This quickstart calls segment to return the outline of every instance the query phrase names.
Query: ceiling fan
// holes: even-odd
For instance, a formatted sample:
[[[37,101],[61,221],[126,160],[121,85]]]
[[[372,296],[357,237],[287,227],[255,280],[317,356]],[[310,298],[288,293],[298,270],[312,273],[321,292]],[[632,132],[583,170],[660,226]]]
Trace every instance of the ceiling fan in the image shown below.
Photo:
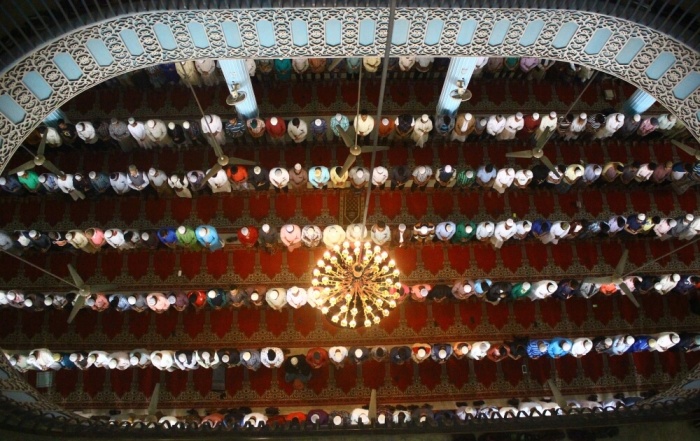
[[[545,155],[544,157],[543,149],[549,138],[552,131],[550,128],[547,128],[538,139],[535,148],[528,150],[512,152],[506,154],[506,157],[517,158],[533,158],[538,159],[554,173],[558,176],[560,176],[559,172],[550,160]]]
[[[74,283],[73,287],[77,288],[77,291],[73,291],[76,295],[73,307],[67,321],[70,324],[78,312],[84,305],[88,297],[94,292],[102,292],[112,290],[117,286],[112,284],[90,286],[90,285],[85,284],[83,280],[72,265],[68,264],[68,268]]]
[[[700,149],[694,149],[689,146],[685,144],[675,140],[671,140],[672,143],[679,148],[688,154],[692,156],[698,161],[700,161]]]
[[[463,102],[469,101],[472,97],[472,92],[467,89],[467,85],[466,80],[462,79],[457,81],[457,89],[453,90],[450,94],[451,98],[461,100],[459,101]]]
[[[627,263],[629,251],[625,249],[618,263],[613,272],[612,276],[601,277],[586,279],[583,280],[586,282],[600,284],[616,284],[637,308],[640,308],[640,304],[627,285],[624,281],[624,269]]]
[[[245,91],[239,91],[240,87],[240,83],[233,82],[231,85],[230,93],[226,100],[226,104],[230,106],[234,106],[239,103],[245,100],[246,96]]]
[[[563,397],[560,390],[552,379],[547,379],[547,383],[552,393],[555,402],[559,407],[563,409],[567,408],[568,403]]]
[[[349,125],[345,131],[339,126],[339,133],[345,144],[349,149],[349,154],[343,166],[340,176],[344,176],[360,154],[365,153],[369,153],[388,150],[389,146],[369,146],[361,147],[357,144],[358,136],[353,126]],[[358,95],[356,119],[360,117],[360,102],[361,92],[362,70],[360,68],[358,84]]]
[[[33,157],[33,159],[9,171],[9,174],[14,174],[32,169],[38,166],[42,166],[59,177],[66,175],[44,156],[47,133],[47,127],[41,127],[38,129],[42,134],[42,138],[37,151],[36,155],[23,146]]]
[[[224,154],[218,142],[211,133],[211,129],[205,135],[209,143],[215,151],[217,158],[217,162],[214,164],[206,175],[203,182],[205,182],[215,175],[226,166],[230,164],[251,165],[257,164],[253,161],[228,156]],[[209,124],[205,117],[203,109],[191,84],[189,87],[193,95],[205,122],[210,129]],[[246,97],[243,94],[243,98],[239,100],[239,102]]]

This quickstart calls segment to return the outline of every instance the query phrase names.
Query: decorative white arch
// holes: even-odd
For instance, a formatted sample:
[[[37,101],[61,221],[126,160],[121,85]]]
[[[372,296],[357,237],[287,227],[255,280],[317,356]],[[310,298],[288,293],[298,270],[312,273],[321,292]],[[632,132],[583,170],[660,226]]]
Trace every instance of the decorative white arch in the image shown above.
[[[75,96],[101,82],[125,72],[157,64],[195,58],[216,58],[345,57],[381,54],[387,37],[388,8],[281,8],[277,9],[196,10],[147,13],[125,16],[78,29],[37,50],[6,70],[0,79],[0,172],[4,169],[10,157],[30,132],[51,112]],[[398,8],[391,55],[420,54],[446,56],[532,56],[579,63],[618,77],[649,93],[681,120],[696,138],[700,137],[700,53],[648,27],[617,18],[589,12],[534,9],[474,9]]]

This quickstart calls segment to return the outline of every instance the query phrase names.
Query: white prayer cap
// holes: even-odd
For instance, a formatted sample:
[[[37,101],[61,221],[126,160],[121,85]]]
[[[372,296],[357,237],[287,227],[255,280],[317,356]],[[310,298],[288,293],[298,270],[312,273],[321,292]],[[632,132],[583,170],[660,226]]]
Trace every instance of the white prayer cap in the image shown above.
[[[472,288],[470,284],[464,284],[463,287],[463,292],[468,293],[470,293],[472,290]]]
[[[677,344],[678,343],[680,339],[678,334],[674,333],[671,333],[670,337],[671,341],[673,344]]]
[[[694,219],[694,215],[689,213],[687,215],[686,213],[685,220],[688,222],[692,222]]]
[[[473,231],[473,227],[471,225],[467,225],[465,228],[465,232],[470,233]]]
[[[96,172],[94,171],[90,171],[88,174],[89,178],[91,179],[95,179],[96,177]]]
[[[38,232],[35,230],[30,230],[29,233],[30,238],[36,238],[38,236]]]
[[[93,307],[95,304],[95,299],[93,298],[89,298],[86,300],[86,304],[90,307]]]
[[[341,416],[337,415],[333,418],[333,423],[336,425],[340,425],[342,424],[342,420]]]
[[[53,304],[53,300],[51,296],[46,296],[44,299],[44,305],[47,306],[51,306]]]
[[[420,289],[420,295],[423,297],[427,297],[428,293],[428,290],[424,287]]]
[[[108,367],[111,369],[116,369],[117,365],[117,360],[113,358],[114,359],[110,359],[108,363]]]
[[[262,228],[263,232],[267,233],[269,232],[270,226],[267,224],[263,224]]]
[[[404,231],[406,230],[406,225],[404,223],[400,223],[398,227],[399,231],[403,232]]]
[[[136,297],[134,296],[129,296],[127,300],[130,305],[135,305],[136,301]]]
[[[5,185],[6,183],[7,182],[5,177],[0,177],[0,185]]]
[[[189,129],[190,127],[190,123],[188,121],[184,121],[182,125],[184,129]]]
[[[188,174],[188,176],[187,177],[190,182],[195,183],[197,179],[197,178],[196,174]]]
[[[505,223],[507,227],[512,227],[514,226],[514,222],[513,219],[509,218],[510,219],[507,219]]]
[[[564,351],[570,351],[571,349],[571,343],[567,341],[564,341],[561,346]]]
[[[155,297],[150,296],[147,298],[147,302],[149,306],[154,306],[156,304],[156,300]]]
[[[290,359],[290,363],[294,366],[296,366],[298,363],[298,358],[295,356]]]
[[[596,165],[594,168],[594,173],[596,176],[600,176],[602,172],[602,167],[600,165]]]
[[[245,236],[247,236],[249,233],[249,231],[247,227],[242,227],[241,229],[241,233]]]
[[[152,128],[155,127],[155,121],[151,119],[147,121],[147,125]]]
[[[523,118],[523,114],[521,112],[517,112],[515,115],[516,119],[521,119]]]
[[[585,113],[581,113],[579,116],[580,119],[587,119],[587,114]]]
[[[40,175],[38,179],[40,183],[45,183],[46,179],[45,175],[43,174],[41,175]]]
[[[528,282],[524,282],[522,285],[522,289],[526,291],[530,289],[531,288],[531,284]]]
[[[486,351],[488,350],[489,346],[486,342],[481,342],[480,345],[481,350],[485,352]]]
[[[168,128],[171,130],[174,130],[175,129],[175,125],[174,122],[169,122],[168,124]]]
[[[186,227],[184,226],[179,226],[177,230],[177,232],[181,234],[185,234],[186,232]]]
[[[300,163],[296,163],[294,166],[294,168],[297,172],[300,171],[302,167]]]
[[[314,122],[316,126],[321,126],[323,122],[323,120],[319,118],[317,118]]]
[[[557,284],[553,282],[548,282],[547,285],[547,290],[549,293],[553,293],[555,292],[557,288]]]
[[[581,167],[577,167],[574,171],[574,175],[578,177],[581,177],[583,174],[583,168]]]
[[[647,342],[650,348],[654,349],[657,345],[657,340],[654,338],[649,338]]]
[[[547,345],[544,341],[540,341],[538,345],[538,348],[540,352],[543,352],[547,350]]]
[[[551,117],[549,118],[555,119],[557,117],[557,113],[555,111],[551,111],[553,112],[550,112],[549,116]]]
[[[461,352],[464,354],[468,352],[469,351],[469,347],[466,345],[462,345],[460,348]]]
[[[108,230],[104,232],[104,236],[109,239],[110,238],[112,237],[114,233],[113,232],[112,230]]]
[[[474,176],[474,172],[472,170],[468,170],[466,174],[466,175],[468,178],[472,178]]]
[[[133,355],[129,358],[130,365],[135,366],[138,364],[139,360],[139,358]]]
[[[319,416],[318,414],[314,414],[308,419],[313,423],[314,423],[318,422],[319,418]]]
[[[247,351],[245,351],[241,356],[241,358],[245,361],[249,361],[251,357],[251,353]]]
[[[279,296],[279,294],[277,290],[271,290],[269,296],[272,300],[276,300]]]
[[[357,174],[356,172],[357,177],[362,178],[364,175],[364,171],[361,169],[357,170]]]
[[[428,227],[424,225],[420,227],[420,233],[424,235],[428,233]]]
[[[171,305],[176,303],[176,297],[175,295],[171,295],[169,296],[168,297],[168,301]]]
[[[429,119],[429,116],[427,114],[423,114],[421,117],[421,120],[425,122]]]
[[[539,113],[535,112],[532,114],[532,118],[535,120],[539,120],[540,116]]]
[[[24,303],[25,307],[32,307],[33,303],[34,302],[30,299],[25,299]]]
[[[6,294],[7,299],[10,299],[8,300],[13,301],[15,299],[16,295],[14,291],[11,291]]]
[[[604,341],[606,346],[611,346],[613,342],[611,338],[607,337],[606,337]]]
[[[337,362],[341,362],[343,358],[343,355],[341,351],[339,350],[335,350],[332,356],[332,358]]]
[[[299,291],[299,288],[296,286],[292,286],[289,291],[294,295],[298,295]]]
[[[675,273],[672,275],[672,279],[675,283],[676,282],[680,281],[680,277],[681,278],[679,274]]]
[[[452,172],[452,166],[450,165],[446,165],[444,169],[445,172],[450,173]]]
[[[152,177],[156,175],[157,170],[154,168],[150,168],[148,174]]]
[[[627,345],[631,345],[633,344],[635,340],[633,336],[629,335],[625,337],[625,342]]]
[[[420,358],[424,357],[426,356],[426,352],[424,348],[419,348],[417,352],[417,356]]]
[[[141,235],[142,241],[148,241],[150,236],[149,233],[145,232],[141,233]]]
[[[646,219],[646,215],[643,213],[639,213],[637,216],[637,220],[640,222],[644,222]]]
[[[216,291],[214,290],[209,290],[207,294],[208,297],[212,299],[216,297]]]
[[[471,113],[466,113],[464,116],[465,120],[469,121],[470,120],[474,117],[473,116]]]
[[[623,121],[624,119],[624,115],[620,113],[617,113],[616,116],[616,120],[619,121]]]
[[[639,122],[641,120],[641,116],[639,114],[635,114],[633,117],[633,119],[635,122]]]
[[[129,117],[128,120],[129,124],[131,124],[135,123],[135,119],[133,117]]]
[[[418,167],[418,170],[420,174],[425,173],[426,169],[424,165],[423,167],[422,165]]]
[[[363,351],[359,348],[357,348],[354,352],[356,358],[361,358],[363,354]]]
[[[668,222],[668,224],[670,228],[674,228],[677,224],[677,221],[674,219],[670,219]]]
[[[270,118],[270,123],[273,125],[275,125],[279,122],[278,121],[277,117],[274,117],[274,116]]]
[[[72,240],[73,236],[73,233],[69,232],[65,234],[65,236],[68,241]]]
[[[20,171],[18,172],[17,173],[18,176],[23,176],[25,175],[25,171]]]
[[[259,166],[255,166],[253,171],[254,171],[255,174],[260,174],[261,172],[261,167]]]
[[[590,351],[591,350],[593,345],[591,340],[589,339],[585,339],[584,344],[585,349],[588,351]]]
[[[290,224],[286,225],[286,228],[285,228],[288,233],[292,233],[294,230],[294,226]]]
[[[438,357],[441,359],[443,359],[447,357],[447,351],[444,349],[440,349],[438,352]]]

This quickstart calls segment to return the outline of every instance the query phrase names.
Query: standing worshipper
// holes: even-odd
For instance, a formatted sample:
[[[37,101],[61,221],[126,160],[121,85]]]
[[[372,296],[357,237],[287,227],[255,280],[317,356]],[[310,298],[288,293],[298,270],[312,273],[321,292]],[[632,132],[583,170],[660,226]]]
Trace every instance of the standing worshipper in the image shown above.
[[[463,113],[458,115],[454,125],[450,140],[453,141],[465,142],[467,137],[474,131],[476,120],[471,113]]]
[[[275,74],[277,79],[283,81],[288,81],[291,79],[292,69],[292,64],[291,59],[280,58],[274,60],[274,66]]]
[[[33,193],[37,193],[42,186],[38,175],[35,171],[30,169],[31,170],[19,171],[17,174],[17,178],[19,182],[28,192]],[[72,175],[71,180],[72,182]]]
[[[314,166],[309,170],[308,177],[308,181],[314,188],[319,189],[325,189],[327,186],[330,179],[330,173],[327,167],[323,166]]]
[[[427,114],[423,114],[419,120],[415,122],[414,127],[413,125],[412,139],[416,144],[417,147],[423,148],[429,137],[429,132],[433,131],[433,123],[429,118]]]
[[[447,136],[452,132],[454,128],[455,122],[449,115],[437,115],[436,118],[436,125],[435,129],[438,134],[443,140],[443,142],[447,142]]]
[[[11,175],[6,177],[0,177],[0,187],[4,191],[8,193],[18,195],[24,193],[24,187],[20,182],[16,175]]]
[[[64,144],[71,146],[75,145],[78,137],[75,125],[68,123],[63,120],[60,120],[57,122],[59,134]]]
[[[331,130],[336,138],[341,137],[340,131],[346,131],[349,127],[349,119],[344,115],[338,113],[333,117],[331,118],[330,122],[330,126]]]
[[[541,121],[536,131],[535,136],[536,140],[539,140],[544,134],[547,129],[551,134],[557,129],[558,121],[556,112],[552,111],[547,115],[541,118]]]
[[[86,144],[95,144],[98,140],[95,128],[91,122],[83,121],[76,124],[76,132],[79,138]]]
[[[584,132],[587,124],[588,117],[586,113],[581,113],[573,120],[565,133],[564,138],[567,141],[575,140],[578,139],[579,135]]]
[[[168,135],[167,127],[163,121],[159,119],[152,119],[148,120],[145,126],[146,134],[149,140],[155,145],[159,147],[167,147],[173,144]]]
[[[494,137],[498,137],[504,130],[506,125],[506,120],[503,115],[497,114],[499,115],[491,115],[488,120],[486,127],[486,132],[490,135]]]
[[[176,174],[174,174],[169,177],[167,182],[169,186],[173,189],[178,197],[185,198],[192,198],[192,195],[188,187],[189,181],[186,176],[181,178]]]
[[[170,196],[172,195],[172,190],[167,182],[168,176],[164,171],[154,168],[150,168],[148,173],[150,184],[156,191],[159,197],[160,198]]]
[[[241,142],[247,130],[246,123],[245,119],[242,118],[237,115],[233,115],[225,124],[224,131],[229,140],[236,142]]]
[[[195,62],[189,59],[188,61],[175,62],[176,73],[180,76],[182,82],[188,85],[197,86],[201,86],[201,79],[199,75],[195,66]]]
[[[595,139],[605,139],[610,137],[616,132],[624,126],[625,116],[621,113],[614,113],[609,115],[605,119],[605,124],[600,127],[596,132],[594,136]]]
[[[641,116],[638,114],[634,114],[633,116],[625,116],[623,126],[615,133],[621,138],[626,138],[635,133],[639,127],[641,123]]]
[[[141,122],[135,120],[132,116],[128,120],[129,124],[128,129],[130,133],[135,140],[139,147],[145,149],[152,149],[154,143],[148,138],[145,125]]]
[[[132,164],[128,167],[129,172],[128,176],[127,176],[130,188],[139,191],[141,191],[148,186],[150,182],[148,178],[145,173],[139,170],[136,166]]]
[[[224,145],[226,141],[221,118],[218,116],[213,114],[209,114],[202,117],[200,122],[203,134],[210,134],[220,145]]]
[[[282,141],[284,144],[284,139],[287,129],[285,121],[277,117],[273,116],[265,121],[266,130],[269,135],[271,140],[276,141]]]
[[[231,191],[231,184],[226,173],[224,169],[220,168],[212,177],[207,180],[207,183],[212,191],[212,193],[219,193],[223,192],[230,193]],[[210,169],[206,171],[209,173]]]
[[[374,128],[374,121],[373,117],[369,116],[367,111],[363,109],[360,112],[359,118],[355,118],[353,125],[356,132],[358,136],[358,141],[362,143],[367,143],[369,140],[369,136]]]
[[[498,134],[497,139],[500,140],[511,140],[515,139],[517,132],[523,129],[524,125],[523,115],[520,111],[514,115],[508,116],[504,127],[502,131]]]
[[[129,152],[134,147],[135,143],[133,138],[126,123],[116,118],[112,118],[109,127],[109,134],[119,145],[123,152]]]
[[[282,243],[286,246],[289,252],[293,252],[293,251],[301,246],[301,229],[298,225],[292,224],[287,224],[282,227],[280,231],[280,239]]]
[[[76,189],[74,185],[74,179],[73,175],[69,174],[65,174],[58,177],[57,184],[58,186],[64,193],[69,194],[74,201],[85,198],[84,194],[83,194]]]
[[[288,127],[288,134],[293,141],[297,144],[304,142],[308,133],[308,126],[306,122],[298,118],[293,118]]]
[[[254,117],[256,118],[251,118],[246,121],[246,125],[248,134],[252,137],[255,144],[259,144],[266,131],[265,121],[258,117]]]
[[[184,226],[179,226],[175,232],[177,241],[178,244],[184,248],[188,249],[191,251],[198,251],[202,248],[198,240],[194,229],[183,225]]]
[[[202,246],[206,248],[210,251],[215,251],[223,248],[223,241],[219,237],[216,230],[213,226],[207,225],[203,225],[196,228],[195,232],[197,239]]]
[[[395,123],[395,128],[396,134],[399,139],[404,140],[413,132],[416,122],[412,115],[408,114],[401,114],[396,118]]]
[[[205,86],[215,86],[219,83],[219,79],[216,73],[216,61],[212,59],[199,59],[194,62],[196,69],[199,73]]]
[[[654,117],[649,117],[642,120],[639,126],[636,131],[636,134],[642,137],[644,137],[650,134],[656,130],[659,126],[658,119]]]
[[[301,190],[306,189],[308,180],[308,174],[306,170],[302,168],[301,164],[296,163],[293,168],[288,171],[289,179],[289,187],[293,190]]]
[[[395,125],[393,121],[386,117],[382,117],[379,125],[378,132],[379,138],[381,142],[385,142],[388,138],[395,130]]]

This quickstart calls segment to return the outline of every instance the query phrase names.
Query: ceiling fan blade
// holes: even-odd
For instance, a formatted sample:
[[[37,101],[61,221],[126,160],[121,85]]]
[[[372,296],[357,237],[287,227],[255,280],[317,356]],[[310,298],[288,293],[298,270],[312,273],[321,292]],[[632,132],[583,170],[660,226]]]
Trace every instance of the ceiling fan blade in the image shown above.
[[[518,151],[514,152],[506,153],[505,157],[518,158],[533,158],[533,151],[531,150],[526,150],[524,151]]]
[[[56,167],[53,163],[48,160],[44,160],[42,166],[53,173],[60,177],[64,176],[66,174],[65,173]]]
[[[43,156],[44,154],[46,142],[47,134],[48,134],[48,130],[49,129],[45,128],[46,129],[42,136],[42,138],[39,147],[38,146],[37,156]]]
[[[338,127],[338,128],[340,135],[344,142],[347,147],[350,148],[354,146],[355,144],[355,132],[353,126],[349,126],[347,130],[343,130],[342,127]]]
[[[552,394],[555,401],[560,407],[565,408],[566,408],[567,404],[562,395],[560,391],[556,385],[553,380],[550,379],[547,381]]]
[[[368,146],[366,147],[362,147],[361,150],[362,153],[369,153],[374,152],[385,151],[389,150],[389,146],[378,146],[374,147]]]
[[[560,172],[556,169],[552,162],[545,156],[542,156],[540,159],[542,163],[544,163],[557,177],[561,176]]]
[[[687,145],[676,140],[671,140],[672,143],[679,148],[690,155],[695,156],[699,155],[700,151],[696,149],[694,149]]]
[[[330,72],[338,66],[344,59],[342,58],[335,58],[329,66],[327,70]]]
[[[118,288],[118,285],[114,284],[105,284],[103,285],[91,285],[90,288],[90,292],[93,293],[103,293],[105,292],[114,290]]]
[[[73,307],[69,316],[67,320],[68,323],[71,323],[77,314],[80,309],[82,309],[86,301],[86,297],[82,295],[78,295],[75,299]]]
[[[627,249],[625,249],[616,267],[615,268],[613,275],[613,279],[621,279],[624,273],[624,269],[627,263],[628,259],[628,255],[629,253]]]
[[[218,142],[214,137],[214,136],[209,133],[206,134],[206,135],[210,145],[211,145],[214,150],[217,157],[225,156]]]
[[[594,277],[592,278],[586,278],[585,281],[586,283],[603,284],[608,284],[612,283],[612,278],[610,277]]]
[[[256,162],[254,161],[243,159],[241,158],[229,157],[229,164],[240,165],[256,165]]]
[[[205,176],[203,182],[206,182],[215,175],[223,168],[217,163],[211,168]]]
[[[375,420],[377,417],[377,402],[376,389],[372,389],[371,391],[369,407],[368,412],[368,416],[371,420]]]
[[[18,172],[25,171],[29,170],[35,167],[35,164],[33,160],[31,160],[13,169],[8,172],[8,175],[17,174]]]
[[[552,130],[548,127],[537,140],[536,146],[535,149],[538,150],[542,150],[549,139]]]
[[[340,175],[343,176],[346,174],[349,169],[354,163],[357,157],[351,154],[350,154],[346,160],[343,166],[342,171]]]
[[[68,264],[67,266],[75,285],[78,289],[82,289],[84,285],[84,281],[83,280],[75,269],[71,264]]]
[[[160,396],[160,383],[156,383],[156,384],[152,393],[148,409],[148,415],[155,415],[157,411],[158,404]]]
[[[635,296],[633,294],[629,288],[626,283],[622,283],[618,286],[620,286],[620,288],[623,292],[637,308],[641,307]]]

